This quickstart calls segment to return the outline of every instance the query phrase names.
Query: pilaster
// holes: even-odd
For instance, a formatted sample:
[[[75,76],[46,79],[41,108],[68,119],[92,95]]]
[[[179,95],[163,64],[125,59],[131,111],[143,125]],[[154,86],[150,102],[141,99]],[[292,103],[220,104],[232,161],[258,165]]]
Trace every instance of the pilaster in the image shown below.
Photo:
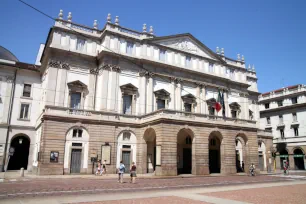
[[[139,73],[140,78],[139,95],[139,111],[138,111],[140,115],[145,114],[146,114],[146,98],[147,100],[146,87],[147,83],[146,72],[143,72],[143,71]]]
[[[208,111],[206,99],[206,86],[204,85],[202,85],[201,96],[202,101],[201,102],[201,113],[204,114],[208,114]]]
[[[102,67],[102,77],[101,75],[102,80],[101,95],[101,100],[100,110],[105,110],[107,109],[108,95],[109,78],[109,74],[111,67],[107,64]]]
[[[147,94],[147,113],[149,113],[153,111],[153,105],[154,107],[153,102],[153,75],[154,75],[153,73],[149,73],[148,76]]]
[[[176,89],[176,85],[175,78],[173,77],[171,78],[170,79],[171,82],[170,87],[170,96],[169,109],[171,109],[175,110],[176,108],[176,93],[175,95]]]

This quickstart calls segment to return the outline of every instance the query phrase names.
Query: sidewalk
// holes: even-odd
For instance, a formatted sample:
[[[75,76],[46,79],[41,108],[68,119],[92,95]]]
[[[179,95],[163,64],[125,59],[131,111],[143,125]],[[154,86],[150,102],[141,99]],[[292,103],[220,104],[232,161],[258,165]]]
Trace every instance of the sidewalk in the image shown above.
[[[36,175],[26,171],[24,173],[24,177],[20,177],[20,171],[9,171],[7,172],[0,172],[0,179],[22,179],[20,178],[27,179],[43,179],[68,178],[72,178],[101,179],[114,179],[118,178],[118,174],[108,174],[101,176],[96,176],[92,174],[79,174],[55,175]],[[175,176],[155,176],[154,173],[150,173],[146,174],[137,174],[137,178],[148,179],[176,178],[180,178],[201,177],[220,177],[227,176],[229,175],[218,174],[202,175],[182,174]],[[283,172],[279,171],[270,173],[268,173],[265,171],[261,172],[260,171],[260,175],[273,175],[280,174]],[[239,173],[230,176],[245,176],[248,174],[246,173]],[[294,173],[294,170],[290,172]],[[306,173],[305,171],[302,172]]]

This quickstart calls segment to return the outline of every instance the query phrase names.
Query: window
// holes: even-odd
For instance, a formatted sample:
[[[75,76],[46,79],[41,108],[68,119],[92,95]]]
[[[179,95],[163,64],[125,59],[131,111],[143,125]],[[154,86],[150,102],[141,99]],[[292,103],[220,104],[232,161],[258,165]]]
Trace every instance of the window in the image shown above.
[[[293,97],[292,99],[291,97],[292,104],[297,104],[297,97]]]
[[[292,113],[293,118],[293,122],[297,122],[297,114],[296,113]]]
[[[29,104],[21,104],[20,115],[20,117],[18,118],[23,119],[29,119]]]
[[[191,57],[190,56],[186,56],[185,63],[185,64],[186,67],[190,67],[191,65]]]
[[[294,135],[297,136],[299,135],[298,131],[298,127],[294,127]]]
[[[124,95],[123,98],[123,114],[131,114],[132,112],[132,95]]]
[[[23,95],[23,97],[30,97],[31,95],[31,84],[24,84]]]
[[[278,107],[282,107],[283,105],[283,101],[277,101]]]
[[[165,61],[166,55],[166,51],[161,49],[160,48],[159,59],[161,61]]]
[[[123,135],[123,140],[125,141],[129,141],[130,139],[131,133],[129,132],[124,132]]]
[[[234,70],[231,69],[230,72],[230,78],[233,79],[235,78],[235,74]]]
[[[237,111],[233,110],[231,110],[231,114],[232,118],[237,118]]]
[[[133,54],[133,50],[134,44],[131,42],[127,42],[126,53],[132,55]]]
[[[266,103],[265,105],[265,109],[269,109],[269,103]]]
[[[279,124],[283,124],[283,116],[281,115],[279,115]]]
[[[157,107],[158,111],[160,109],[165,109],[165,100],[159,99],[157,101]]]
[[[76,49],[76,50],[80,51],[84,51],[85,47],[85,40],[83,39],[78,38],[77,40]]]
[[[83,130],[81,129],[73,129],[73,133],[72,137],[75,137],[73,138],[78,137],[80,137],[78,138],[82,137]]]
[[[185,112],[192,112],[192,104],[186,103],[184,105]]]
[[[267,124],[270,125],[271,123],[270,117],[267,117]]]
[[[187,136],[186,139],[186,144],[192,144],[192,140],[190,136]]]
[[[281,138],[284,138],[284,129],[280,129],[280,134]]]
[[[215,115],[215,108],[211,106],[209,108],[209,115]]]
[[[214,72],[214,64],[213,63],[209,63],[209,72],[212,73]]]
[[[73,92],[75,93],[71,93],[71,95],[70,108],[76,109],[80,109],[81,107],[81,93],[77,92]]]

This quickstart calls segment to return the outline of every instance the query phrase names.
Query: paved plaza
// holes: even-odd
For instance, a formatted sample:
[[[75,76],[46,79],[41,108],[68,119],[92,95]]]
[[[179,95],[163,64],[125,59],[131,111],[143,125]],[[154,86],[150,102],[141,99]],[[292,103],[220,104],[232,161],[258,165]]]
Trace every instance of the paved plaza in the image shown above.
[[[142,178],[138,179],[136,184],[131,184],[127,178],[123,184],[117,182],[116,178],[95,177],[85,178],[46,178],[42,179],[38,178],[7,179],[0,182],[0,203],[29,203],[33,204],[38,203],[50,204],[57,203],[86,204],[127,204],[131,203],[136,204],[147,204],[156,203],[160,204],[167,203],[191,203],[217,203],[221,204],[234,203],[258,203],[262,204],[269,203],[303,203],[306,198],[306,176],[302,174],[285,176],[279,175],[262,175],[254,177],[244,176],[216,176],[202,177],[170,178]]]

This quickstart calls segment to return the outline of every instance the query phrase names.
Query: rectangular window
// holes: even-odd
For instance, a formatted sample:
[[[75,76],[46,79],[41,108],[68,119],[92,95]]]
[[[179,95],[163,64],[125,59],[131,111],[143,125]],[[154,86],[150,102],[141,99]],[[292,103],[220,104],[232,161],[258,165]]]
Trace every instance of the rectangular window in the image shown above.
[[[235,74],[234,70],[231,69],[230,72],[230,78],[233,79],[235,78]]]
[[[157,102],[157,107],[158,111],[160,109],[165,109],[165,100],[158,99]]]
[[[270,117],[267,117],[267,124],[270,125],[271,123]]]
[[[160,48],[159,59],[161,61],[165,61],[166,59],[166,51],[161,49]]]
[[[293,122],[297,122],[297,114],[296,113],[292,113],[293,118]]]
[[[232,118],[237,118],[237,111],[232,110],[231,112]]]
[[[209,108],[209,115],[215,115],[215,108],[211,106]]]
[[[281,115],[279,115],[279,124],[283,124],[283,116]]]
[[[265,105],[265,109],[269,109],[269,103],[266,103]]]
[[[214,64],[213,63],[209,63],[209,72],[212,73],[214,72]]]
[[[70,108],[76,109],[80,109],[81,107],[81,93],[77,92],[73,93],[71,93],[71,95]]]
[[[299,135],[298,131],[298,127],[294,127],[294,135],[297,136]]]
[[[85,49],[85,40],[83,39],[78,38],[77,40],[76,49],[76,50],[80,51],[84,51]]]
[[[23,119],[29,119],[29,104],[21,104],[20,115],[20,117],[18,118]]]
[[[191,65],[191,57],[190,56],[186,56],[185,63],[185,64],[186,67],[190,67]]]
[[[293,97],[292,99],[291,97],[292,104],[297,104],[297,97]]]
[[[23,97],[31,97],[31,84],[24,84],[23,93]]]
[[[133,53],[133,51],[134,43],[130,42],[127,42],[126,53],[132,55]]]
[[[77,137],[78,129],[73,129],[73,136],[71,137]]]
[[[280,134],[281,138],[284,138],[284,129],[280,129]]]
[[[282,107],[283,105],[283,101],[277,101],[278,107]]]
[[[123,98],[123,114],[132,114],[132,95],[124,95]]]
[[[192,112],[192,104],[186,103],[184,105],[185,112]]]

